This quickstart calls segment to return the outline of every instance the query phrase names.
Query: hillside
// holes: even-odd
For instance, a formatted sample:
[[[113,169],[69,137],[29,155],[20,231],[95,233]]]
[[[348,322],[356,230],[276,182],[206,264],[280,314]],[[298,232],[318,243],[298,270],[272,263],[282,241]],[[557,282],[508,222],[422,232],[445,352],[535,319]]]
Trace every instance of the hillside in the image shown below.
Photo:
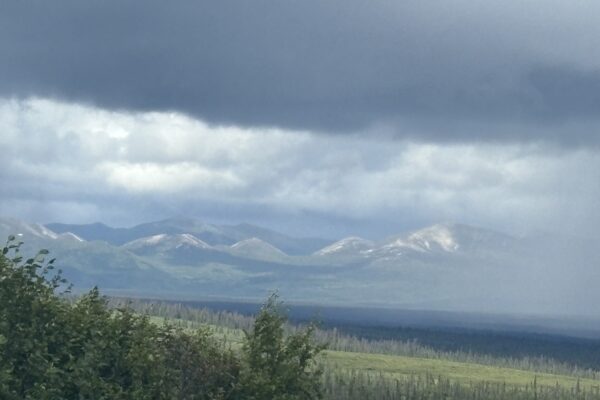
[[[224,226],[207,224],[193,218],[175,218],[143,224],[130,228],[112,228],[102,224],[80,225],[50,224],[45,226],[3,217],[0,221],[0,235],[21,234],[27,248],[48,248],[61,260],[66,276],[80,288],[96,285],[109,292],[141,296],[147,295],[179,299],[225,298],[258,299],[276,288],[291,301],[357,305],[464,311],[521,312],[555,314],[578,311],[597,296],[591,287],[563,295],[561,302],[549,291],[535,289],[557,284],[558,276],[565,274],[592,275],[593,245],[584,239],[577,241],[554,236],[521,238],[481,228],[458,224],[437,224],[377,241],[354,237],[334,241],[296,238],[247,224]],[[565,246],[569,246],[572,264],[565,260]],[[554,288],[556,294],[569,288]],[[530,283],[533,279],[538,283],[533,288]]]
[[[57,233],[72,232],[87,240],[101,240],[119,246],[140,238],[163,234],[173,235],[178,234],[190,234],[212,245],[232,245],[240,241],[253,238],[258,238],[267,242],[289,254],[296,255],[310,254],[327,244],[327,240],[318,238],[294,238],[274,231],[249,224],[227,225],[218,225],[205,223],[195,218],[176,217],[154,222],[146,223],[127,228],[113,228],[101,223],[79,225],[56,223],[46,224],[47,228]]]

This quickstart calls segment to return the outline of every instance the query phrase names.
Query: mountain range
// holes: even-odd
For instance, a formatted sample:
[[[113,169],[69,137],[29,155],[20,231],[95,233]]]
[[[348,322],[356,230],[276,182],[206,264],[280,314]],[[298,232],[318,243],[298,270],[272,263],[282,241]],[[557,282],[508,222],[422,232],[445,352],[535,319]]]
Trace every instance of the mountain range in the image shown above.
[[[81,290],[97,285],[108,293],[177,299],[261,299],[271,290],[279,290],[287,300],[314,303],[397,306],[436,309],[506,311],[518,306],[544,312],[555,306],[534,287],[556,285],[558,260],[563,256],[565,238],[552,236],[538,237],[517,237],[487,229],[452,223],[437,224],[379,241],[350,237],[335,241],[318,238],[297,238],[249,224],[229,225],[207,224],[197,219],[180,217],[142,224],[129,228],[114,228],[100,223],[77,225],[55,223],[44,225],[0,217],[0,235],[16,234],[25,242],[23,252],[32,252],[40,248],[49,248],[70,281]],[[586,241],[579,241],[576,251],[583,253],[595,247]],[[563,299],[561,304],[578,304],[577,294],[571,301]],[[570,261],[587,259],[581,253]],[[572,274],[577,266],[570,265]]]

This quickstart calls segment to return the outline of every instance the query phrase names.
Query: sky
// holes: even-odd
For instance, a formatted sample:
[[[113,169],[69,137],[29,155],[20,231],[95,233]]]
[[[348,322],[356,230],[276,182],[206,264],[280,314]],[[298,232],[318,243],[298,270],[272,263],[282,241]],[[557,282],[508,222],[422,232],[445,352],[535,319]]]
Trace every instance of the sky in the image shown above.
[[[460,222],[520,234],[555,232],[600,237],[600,23],[600,3],[589,1],[356,1],[144,1],[62,1],[5,1],[0,9],[0,214],[32,221],[82,223],[101,221],[118,227],[179,215],[193,216],[211,222],[250,222],[298,235],[333,237],[357,235],[375,239],[442,221]]]

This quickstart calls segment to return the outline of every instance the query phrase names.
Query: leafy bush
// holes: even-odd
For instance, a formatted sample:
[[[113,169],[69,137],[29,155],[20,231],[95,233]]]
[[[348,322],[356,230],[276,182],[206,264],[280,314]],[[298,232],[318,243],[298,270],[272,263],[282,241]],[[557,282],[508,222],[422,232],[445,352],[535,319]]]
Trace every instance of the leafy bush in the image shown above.
[[[241,386],[241,391],[245,399],[262,399],[285,400],[316,399],[321,398],[321,371],[315,363],[316,356],[322,350],[322,346],[315,346],[312,342],[313,326],[299,333],[285,337],[283,325],[286,319],[277,300],[277,295],[272,295],[263,306],[255,321],[253,329],[246,333],[246,340],[244,344]]]
[[[148,317],[134,313],[130,308],[110,309],[96,287],[72,303],[60,294],[69,290],[59,271],[54,274],[54,260],[46,261],[48,251],[42,250],[34,257],[24,261],[19,253],[21,244],[11,236],[0,257],[0,399],[197,399],[320,399],[319,372],[314,366],[314,358],[320,349],[311,344],[312,330],[284,338],[282,326],[285,319],[276,306],[276,297],[271,297],[257,318],[254,329],[249,333],[241,355],[226,349],[205,330],[187,331],[167,324],[160,326],[151,323]]]

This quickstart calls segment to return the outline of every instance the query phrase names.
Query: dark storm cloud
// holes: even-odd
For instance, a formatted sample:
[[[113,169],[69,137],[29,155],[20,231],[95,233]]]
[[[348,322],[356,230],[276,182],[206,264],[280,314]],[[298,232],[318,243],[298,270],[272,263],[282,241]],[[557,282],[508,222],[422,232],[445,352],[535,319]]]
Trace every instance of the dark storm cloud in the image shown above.
[[[581,144],[596,142],[599,121],[600,73],[596,39],[600,32],[591,16],[598,15],[598,6],[575,2],[424,2],[302,1],[203,2],[187,1],[57,1],[7,1],[0,5],[0,96],[49,96],[80,102],[91,102],[102,107],[135,110],[179,110],[211,122],[241,125],[268,125],[328,132],[359,131],[375,126],[393,135],[430,140],[524,140],[549,138],[560,142]]]
[[[583,118],[598,117],[600,109],[600,70],[592,71],[583,71],[557,67],[551,68],[540,68],[532,70],[529,76],[529,81],[539,95],[539,113],[546,118]]]

